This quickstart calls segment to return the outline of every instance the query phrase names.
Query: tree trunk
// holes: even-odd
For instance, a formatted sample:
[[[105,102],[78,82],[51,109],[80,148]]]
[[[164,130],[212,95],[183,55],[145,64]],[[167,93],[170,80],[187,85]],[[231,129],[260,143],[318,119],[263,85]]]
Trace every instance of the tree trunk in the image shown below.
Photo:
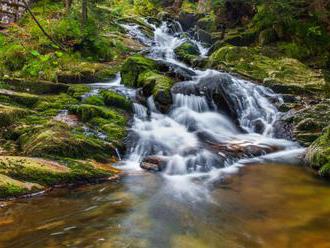
[[[69,13],[71,8],[72,2],[72,0],[64,0],[65,8],[67,15]]]
[[[82,25],[85,26],[87,22],[88,15],[87,14],[87,0],[82,0]]]

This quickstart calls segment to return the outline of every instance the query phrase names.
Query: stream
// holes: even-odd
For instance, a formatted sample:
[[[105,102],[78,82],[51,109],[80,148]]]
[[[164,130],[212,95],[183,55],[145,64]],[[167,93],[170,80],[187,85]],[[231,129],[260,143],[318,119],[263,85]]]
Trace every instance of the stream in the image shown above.
[[[202,44],[184,35],[179,24],[162,23],[159,27],[154,26],[154,40],[149,39],[136,25],[123,25],[131,36],[148,46],[147,56],[169,65],[172,69],[189,75],[189,79],[178,83],[172,89],[173,104],[167,114],[161,113],[152,97],[147,98],[146,104],[134,101],[134,115],[127,140],[127,153],[117,165],[126,175],[117,182],[66,189],[58,189],[31,199],[20,199],[5,206],[0,211],[0,243],[5,247],[185,247],[329,247],[330,213],[330,184],[322,180],[301,165],[304,151],[297,143],[283,139],[278,121],[282,114],[276,108],[283,101],[281,96],[264,87],[223,72],[194,69],[176,59],[174,49],[188,39],[199,47],[201,56],[206,56],[207,50]],[[116,78],[106,83],[91,84],[91,95],[98,94],[99,89],[112,89],[134,100],[138,92],[122,85],[119,73]],[[147,172],[139,166],[152,158],[162,165],[162,171],[155,173]],[[219,101],[214,92],[225,94],[225,101]],[[235,108],[235,113],[229,112]]]

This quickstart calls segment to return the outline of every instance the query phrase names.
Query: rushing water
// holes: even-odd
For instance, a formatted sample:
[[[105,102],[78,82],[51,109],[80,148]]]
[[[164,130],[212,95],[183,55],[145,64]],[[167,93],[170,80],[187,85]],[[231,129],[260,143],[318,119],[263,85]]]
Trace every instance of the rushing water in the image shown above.
[[[172,188],[178,195],[195,199],[214,201],[209,197],[208,188],[228,173],[232,173],[245,164],[268,159],[262,155],[274,152],[271,156],[276,163],[276,153],[281,157],[281,162],[298,161],[299,156],[303,151],[298,145],[290,141],[274,138],[276,122],[280,115],[274,103],[282,103],[282,98],[268,89],[230,75],[213,70],[202,71],[191,68],[176,59],[174,50],[184,42],[188,40],[197,44],[202,55],[208,51],[201,44],[182,35],[182,30],[179,25],[175,23],[176,27],[171,29],[167,23],[163,23],[160,27],[155,28],[154,41],[150,43],[145,36],[144,44],[152,43],[149,54],[151,58],[165,62],[175,67],[181,68],[193,75],[190,80],[178,84],[183,84],[180,92],[173,92],[173,104],[168,114],[159,113],[151,96],[148,100],[147,108],[135,102],[134,106],[135,112],[134,121],[131,131],[130,145],[126,161],[123,162],[124,166],[133,170],[138,170],[143,159],[149,156],[155,156],[166,164],[166,169],[161,173],[166,182],[167,186]],[[213,97],[200,91],[206,91],[210,85],[214,87],[213,91],[221,88],[235,112],[239,125],[221,110],[224,106],[215,103]],[[142,37],[138,28],[125,26],[134,37]],[[197,94],[192,92],[186,93],[187,89],[198,88]]]
[[[130,131],[127,153],[118,165],[126,174],[119,182],[69,189],[59,189],[32,199],[21,199],[3,206],[0,221],[0,242],[3,247],[195,247],[328,247],[330,242],[328,231],[330,227],[330,185],[299,166],[304,149],[292,141],[276,138],[280,114],[275,106],[283,101],[280,97],[268,89],[225,73],[212,70],[196,70],[176,60],[174,49],[188,39],[176,22],[169,25],[164,23],[159,27],[154,27],[154,41],[149,38],[135,25],[123,25],[131,35],[150,47],[148,57],[168,63],[192,76],[189,80],[177,84],[173,90],[173,103],[168,114],[160,113],[152,97],[148,98],[145,106],[135,101],[133,122]],[[98,94],[99,90],[111,88],[135,100],[136,90],[123,87],[119,73],[116,78],[106,83],[91,84],[91,95]],[[155,174],[143,171],[139,165],[149,155],[156,156],[166,164],[164,171]],[[189,39],[199,47],[202,57],[208,52],[202,43]],[[220,92],[226,103],[217,100]],[[228,114],[228,107],[234,109],[235,113]]]

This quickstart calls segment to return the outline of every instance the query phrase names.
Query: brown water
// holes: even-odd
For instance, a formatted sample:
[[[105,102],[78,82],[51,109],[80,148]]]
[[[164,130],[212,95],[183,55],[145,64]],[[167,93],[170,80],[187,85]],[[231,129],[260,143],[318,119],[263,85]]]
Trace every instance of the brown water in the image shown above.
[[[121,182],[90,186],[67,190],[57,190],[45,195],[34,198],[15,201],[0,209],[0,247],[157,247],[192,247],[197,248],[212,247],[330,247],[330,184],[321,180],[306,169],[294,166],[268,165],[247,166],[238,173],[217,184],[211,193],[213,201],[196,201],[174,196],[159,175],[143,173],[126,176]]]

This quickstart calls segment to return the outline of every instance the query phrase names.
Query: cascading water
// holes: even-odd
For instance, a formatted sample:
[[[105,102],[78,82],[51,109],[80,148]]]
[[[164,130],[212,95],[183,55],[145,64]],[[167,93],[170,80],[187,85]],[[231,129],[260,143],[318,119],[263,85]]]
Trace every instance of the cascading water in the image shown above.
[[[274,125],[280,115],[272,102],[282,102],[281,97],[266,88],[215,70],[195,70],[176,60],[174,49],[187,40],[182,34],[179,27],[174,31],[170,29],[168,24],[164,22],[159,28],[155,27],[153,44],[150,48],[149,56],[154,59],[163,61],[190,71],[193,76],[191,81],[176,84],[183,84],[183,90],[173,91],[173,104],[171,110],[168,114],[162,114],[156,108],[151,96],[148,100],[147,108],[135,102],[134,107],[135,114],[130,137],[131,142],[126,161],[123,163],[131,168],[138,169],[145,158],[153,156],[166,165],[162,175],[169,181],[171,186],[185,193],[196,188],[192,179],[203,178],[203,182],[209,182],[218,178],[221,174],[235,171],[241,164],[263,160],[265,154],[271,154],[266,156],[274,158],[277,151],[282,156],[286,154],[288,150],[295,150],[289,153],[297,156],[301,151],[297,144],[286,140],[273,138],[274,132]],[[220,91],[226,102],[235,112],[238,122],[238,126],[222,111],[225,106],[214,103],[212,93]],[[140,31],[137,27],[124,26],[130,28],[130,32],[133,37],[141,37]],[[208,49],[202,48],[200,53],[204,55]],[[191,92],[184,92],[189,88]],[[198,47],[203,48],[199,42]],[[195,189],[192,194],[197,194]],[[214,85],[213,89],[210,85]]]

